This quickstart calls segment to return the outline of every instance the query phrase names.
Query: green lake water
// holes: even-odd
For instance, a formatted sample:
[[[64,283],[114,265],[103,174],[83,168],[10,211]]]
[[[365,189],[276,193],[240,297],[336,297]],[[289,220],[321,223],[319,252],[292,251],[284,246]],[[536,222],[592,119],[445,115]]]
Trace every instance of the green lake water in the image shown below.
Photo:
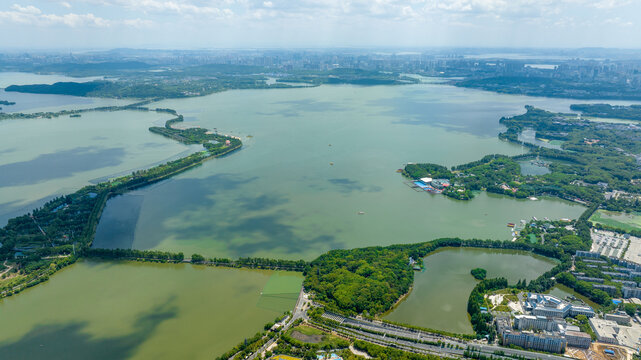
[[[467,303],[469,295],[478,282],[469,272],[474,268],[482,268],[487,270],[487,278],[506,277],[509,283],[515,283],[521,279],[533,280],[556,265],[554,261],[541,256],[534,256],[528,253],[506,250],[455,248],[447,248],[435,252],[424,259],[425,271],[415,273],[413,289],[409,296],[396,307],[385,319],[427,328],[442,330],[457,333],[473,333],[467,312]]]
[[[131,201],[115,198],[108,203],[97,233],[96,245],[107,247],[128,246],[139,249],[159,249],[228,257],[249,256],[311,259],[330,249],[417,242],[445,236],[507,239],[511,236],[506,224],[533,217],[577,218],[584,207],[557,200],[525,201],[481,193],[474,201],[463,202],[411,190],[396,171],[408,162],[433,162],[449,166],[475,160],[488,153],[519,154],[524,149],[497,139],[499,117],[523,112],[526,104],[546,105],[550,108],[566,109],[571,101],[510,96],[433,84],[388,87],[325,86],[306,89],[258,90],[230,91],[205,97],[163,101],[156,106],[174,108],[186,116],[186,125],[195,125],[242,137],[244,148],[226,157],[209,161],[198,168],[161,183],[124,195],[142,197],[135,221],[125,221],[117,217]]]
[[[15,296],[0,301],[0,359],[213,359],[262,329],[264,325],[294,307],[302,281],[302,275],[295,273],[215,268],[198,266],[120,262],[102,262],[84,261],[61,271],[49,281]]]
[[[188,123],[243,137],[243,149],[162,182],[110,200],[100,222],[94,245],[180,251],[220,257],[255,256],[311,259],[330,249],[425,241],[444,236],[507,239],[511,234],[505,223],[533,217],[577,218],[584,207],[557,200],[526,201],[482,193],[468,203],[410,190],[396,170],[408,162],[434,162],[449,166],[475,160],[488,153],[519,154],[524,149],[498,140],[499,117],[523,113],[526,103],[555,111],[567,111],[571,100],[510,96],[433,84],[405,86],[326,86],[304,89],[230,91],[205,97],[162,101],[156,106],[176,108]],[[261,329],[263,325],[294,305],[301,277],[280,273],[170,265],[100,262],[83,262],[57,273],[50,281],[0,302],[0,358],[97,359],[128,358],[138,359],[213,358]],[[68,118],[0,121],[0,223],[30,210],[52,196],[72,192],[86,184],[149,166],[195,149],[147,132],[149,126],[163,124],[167,117],[151,112],[84,113],[81,118]],[[414,293],[390,317],[397,316],[420,295],[420,278],[431,271],[449,280],[424,293],[435,304],[414,317],[427,320],[418,325],[440,327],[429,318],[440,319],[445,330],[470,332],[464,304],[474,284],[469,269],[483,264],[488,273],[533,278],[553,265],[548,261],[530,256],[481,251],[429,266],[441,253],[427,257],[428,271],[417,275]],[[58,110],[120,103],[119,101],[23,94],[22,111]],[[0,73],[0,87],[17,82],[21,75]],[[21,83],[44,83],[68,79],[35,77]],[[451,304],[449,312],[433,310]]]
[[[30,211],[55,195],[72,193],[85,185],[103,180],[107,177],[123,174],[194,151],[201,146],[186,146],[148,131],[149,126],[162,124],[170,117],[166,114],[133,111],[89,112],[76,119],[66,116],[51,119],[24,119],[0,121],[0,226],[10,218]]]

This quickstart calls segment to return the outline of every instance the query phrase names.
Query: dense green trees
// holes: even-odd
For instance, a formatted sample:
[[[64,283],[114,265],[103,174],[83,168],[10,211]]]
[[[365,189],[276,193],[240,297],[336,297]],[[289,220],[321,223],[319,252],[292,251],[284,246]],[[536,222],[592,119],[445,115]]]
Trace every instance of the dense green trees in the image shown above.
[[[5,91],[10,92],[36,93],[41,94],[58,94],[80,96],[86,96],[91,93],[99,91],[110,84],[106,81],[92,81],[90,82],[58,82],[53,84],[11,85],[6,87]]]
[[[583,281],[578,281],[571,273],[565,272],[556,276],[556,281],[571,288],[572,288],[580,294],[585,296],[589,298],[593,301],[601,305],[605,305],[610,303],[611,298],[607,293],[603,291],[598,289],[594,289],[591,283]]]
[[[470,273],[473,277],[478,280],[483,280],[486,278],[487,272],[485,269],[479,268],[473,268]]]
[[[375,359],[388,360],[429,360],[448,359],[432,355],[424,355],[412,353],[389,347],[384,347],[360,340],[355,340],[353,346],[358,350],[365,352],[373,358]],[[340,354],[346,360],[351,360],[362,359],[362,357],[351,354],[351,352],[346,351]]]
[[[622,86],[617,83],[600,80],[586,81],[579,81],[578,79],[568,78],[546,77],[515,74],[515,75],[496,76],[474,79],[466,79],[454,81],[455,86],[474,88],[509,94],[519,94],[531,96],[558,97],[564,98],[587,99],[596,99],[637,100],[641,99],[638,89],[628,86]]]
[[[636,120],[641,120],[641,105],[631,105],[627,106],[621,105],[599,104],[571,104],[570,109],[574,111],[580,111],[583,115],[604,118],[614,118]]]
[[[409,177],[415,179],[419,179],[425,177],[430,177],[436,179],[440,178],[449,179],[453,178],[453,173],[445,167],[440,165],[435,164],[423,163],[417,164],[411,163],[413,164],[407,164],[404,169],[404,174]]]
[[[510,249],[530,251],[543,255],[560,259],[561,263],[528,284],[527,290],[541,292],[553,287],[554,283],[550,278],[570,267],[571,256],[563,251],[561,247],[519,242],[480,240],[476,239],[466,240],[455,238],[443,238],[423,243],[396,245],[385,247],[374,247],[346,250],[333,250],[312,261],[305,271],[304,287],[309,291],[314,291],[316,301],[326,304],[330,310],[348,314],[366,313],[370,315],[375,315],[390,309],[400,296],[406,293],[412,285],[414,273],[409,264],[409,257],[420,259],[441,247],[472,247]]]
[[[505,288],[509,285],[506,278],[496,278],[494,279],[486,279],[478,283],[472,291],[468,299],[467,311],[470,316],[472,325],[473,328],[478,337],[488,336],[491,342],[496,336],[496,331],[492,323],[494,317],[486,310],[489,308],[485,303],[484,293]],[[481,309],[481,307],[485,307],[485,309]]]
[[[196,166],[212,156],[220,156],[239,148],[242,144],[239,139],[210,133],[206,129],[190,130],[174,130],[179,135],[187,139],[196,136],[193,140],[204,144],[208,151],[203,151],[144,170],[137,170],[128,175],[94,185],[87,186],[71,194],[53,199],[31,213],[11,219],[6,226],[0,229],[0,261],[10,260],[22,253],[22,258],[15,261],[17,270],[23,275],[21,284],[33,283],[32,275],[39,278],[50,270],[46,267],[52,262],[42,257],[67,256],[75,249],[82,255],[114,259],[128,259],[152,261],[182,261],[184,255],[161,252],[115,249],[111,250],[97,249],[89,249],[103,208],[109,198],[164,179]],[[145,107],[149,100],[120,107],[96,108],[81,110],[74,110],[51,114],[56,116],[72,114],[85,111],[114,111],[127,109],[151,111]],[[166,129],[171,129],[170,123],[183,120],[173,109],[156,109],[155,111],[177,115],[175,119],[169,120]],[[13,281],[1,283],[0,288],[8,284],[14,287],[21,285]]]
[[[233,137],[214,133],[206,129],[200,128],[174,129],[172,125],[183,121],[183,116],[179,115],[175,118],[171,119],[166,122],[164,127],[150,127],[149,131],[168,137],[185,144],[202,144],[212,156],[221,156],[229,153],[241,147],[242,143],[240,139]],[[166,111],[165,109],[160,111]]]
[[[408,257],[406,253],[394,249],[379,247],[366,248],[349,250],[334,250],[322,255],[311,263],[309,268],[305,273],[304,287],[309,290],[313,290],[317,300],[327,304],[329,308],[353,314],[364,312],[374,315],[389,309],[400,296],[408,291],[413,281],[413,273],[408,263]]]
[[[145,260],[151,261],[174,262],[180,262],[184,260],[184,255],[182,252],[176,253],[148,250],[124,249],[113,249],[91,248],[85,248],[82,252],[83,256],[87,257],[107,259]]]
[[[500,138],[520,144],[519,135],[525,129],[535,130],[537,138],[547,140],[563,140],[562,149],[545,148],[532,144],[522,143],[530,148],[530,154],[511,157],[500,155],[489,155],[477,161],[453,167],[451,172],[444,167],[434,164],[408,164],[405,168],[404,174],[409,177],[415,179],[434,173],[453,180],[454,185],[445,190],[442,194],[458,199],[466,200],[472,197],[471,191],[480,190],[521,198],[532,196],[548,195],[592,204],[604,201],[604,192],[613,189],[636,193],[641,193],[641,185],[636,180],[641,179],[641,173],[638,168],[636,159],[633,155],[641,152],[641,130],[626,124],[613,124],[595,123],[581,120],[569,115],[550,112],[527,106],[525,114],[500,119],[501,123],[507,127],[506,131],[498,135]],[[517,160],[532,158],[539,156],[549,162],[548,166],[551,173],[542,175],[522,175]],[[641,209],[638,201],[612,200],[606,204],[611,210]],[[640,111],[636,108],[626,109],[630,111]]]

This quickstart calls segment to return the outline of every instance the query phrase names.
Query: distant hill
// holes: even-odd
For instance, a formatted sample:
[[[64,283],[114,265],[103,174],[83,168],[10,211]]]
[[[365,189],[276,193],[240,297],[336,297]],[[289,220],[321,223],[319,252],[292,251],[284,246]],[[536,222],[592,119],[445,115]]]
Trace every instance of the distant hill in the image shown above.
[[[257,66],[240,65],[230,64],[221,64],[211,63],[213,64],[198,65],[185,68],[182,72],[186,74],[192,74],[198,76],[203,76],[221,74],[251,74],[262,73],[267,70],[265,67]]]
[[[153,68],[153,66],[144,62],[136,61],[125,61],[121,62],[102,62],[80,63],[67,63],[51,64],[35,66],[32,70],[33,72],[48,73],[61,73],[73,76],[97,76],[119,74],[119,73],[137,71],[144,71]]]
[[[102,89],[110,83],[106,81],[93,81],[91,82],[85,82],[81,83],[77,82],[58,82],[51,85],[47,84],[19,85],[12,85],[6,88],[5,91],[10,92],[32,93],[45,94],[73,95],[78,96],[86,96],[90,93]]]

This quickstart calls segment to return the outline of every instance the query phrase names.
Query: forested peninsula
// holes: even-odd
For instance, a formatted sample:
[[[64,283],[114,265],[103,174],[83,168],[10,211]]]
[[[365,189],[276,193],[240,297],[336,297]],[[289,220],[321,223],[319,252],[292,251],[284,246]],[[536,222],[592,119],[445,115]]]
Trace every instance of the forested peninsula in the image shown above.
[[[152,109],[141,106],[147,102],[120,107],[98,108],[77,111],[113,111],[126,110],[153,111],[171,114],[177,116],[167,121],[163,133],[153,127],[149,130],[185,143],[203,145],[203,150],[178,159],[148,169],[135,171],[130,174],[94,185],[86,186],[71,194],[55,198],[29,213],[9,220],[6,226],[0,229],[0,261],[12,261],[8,271],[3,273],[0,282],[0,297],[10,296],[26,288],[47,280],[56,271],[74,262],[82,256],[102,256],[90,249],[100,217],[108,199],[112,197],[168,178],[199,165],[209,159],[225,155],[242,147],[242,141],[238,138],[211,132],[206,129],[174,129],[170,125],[183,120],[173,109]],[[162,261],[183,261],[183,255],[155,252],[147,254],[132,254],[132,258],[148,259]],[[75,114],[76,110],[52,114],[52,116]],[[19,116],[19,114],[8,114],[7,116]]]

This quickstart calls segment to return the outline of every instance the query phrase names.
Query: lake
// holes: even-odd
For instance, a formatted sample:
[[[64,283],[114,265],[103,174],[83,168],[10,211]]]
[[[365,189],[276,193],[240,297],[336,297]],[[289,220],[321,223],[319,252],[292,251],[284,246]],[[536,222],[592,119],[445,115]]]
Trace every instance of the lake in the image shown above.
[[[264,325],[294,307],[302,282],[302,275],[297,273],[214,268],[201,266],[120,262],[83,261],[61,271],[48,281],[13,297],[0,301],[0,358],[11,359],[213,359],[262,329]]]
[[[473,268],[482,268],[487,270],[487,278],[506,277],[509,283],[513,284],[522,279],[532,280],[554,267],[556,263],[551,259],[525,252],[508,250],[463,248],[448,248],[439,250],[424,258],[425,271],[421,272],[416,272],[412,291],[409,296],[396,307],[385,319],[417,326],[457,333],[472,334],[473,330],[467,312],[467,304],[470,293],[478,281],[474,279],[470,272]]]
[[[138,249],[159,249],[224,257],[255,256],[294,259],[311,259],[331,249],[418,242],[446,236],[505,239],[511,238],[506,224],[535,216],[553,219],[578,217],[584,207],[550,198],[539,201],[517,200],[482,193],[472,201],[464,202],[412,190],[396,170],[408,162],[433,162],[449,166],[479,159],[482,155],[497,153],[512,155],[522,153],[522,147],[498,140],[499,117],[523,113],[525,104],[532,104],[554,110],[567,110],[572,101],[511,96],[435,84],[420,84],[407,86],[325,86],[303,89],[255,90],[232,91],[196,98],[162,101],[156,106],[174,108],[186,116],[186,125],[197,125],[241,137],[245,145],[241,150],[226,157],[209,161],[197,168],[169,180],[128,194],[138,200],[111,199],[96,234],[96,244],[106,247],[128,246]],[[137,204],[138,212],[124,221],[113,214],[123,213],[130,203]]]
[[[77,118],[66,116],[50,119],[21,119],[0,121],[0,226],[5,224],[8,219],[28,212],[55,196],[71,193],[90,183],[95,183],[110,177],[127,174],[134,170],[150,167],[154,164],[185,155],[203,148],[198,145],[187,146],[147,131],[150,126],[163,124],[171,115],[150,112],[130,111],[112,112],[88,112]]]

